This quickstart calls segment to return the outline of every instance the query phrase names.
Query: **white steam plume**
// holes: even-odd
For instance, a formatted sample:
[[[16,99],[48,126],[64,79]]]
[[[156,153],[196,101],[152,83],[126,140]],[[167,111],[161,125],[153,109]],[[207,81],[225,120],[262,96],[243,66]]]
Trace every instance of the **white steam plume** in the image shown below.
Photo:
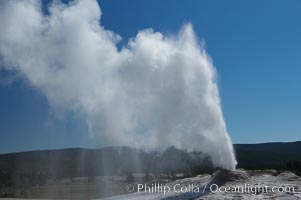
[[[173,146],[190,150],[197,149],[210,155],[215,165],[234,170],[236,162],[230,138],[227,133],[221,109],[217,84],[215,80],[215,70],[205,50],[200,47],[190,24],[185,25],[176,37],[168,37],[150,29],[139,31],[137,35],[129,41],[127,46],[118,51],[116,44],[121,37],[111,31],[107,30],[99,24],[101,13],[98,3],[94,0],[83,0],[75,1],[67,5],[56,1],[50,7],[50,15],[44,15],[41,9],[41,2],[34,0],[13,0],[0,2],[0,60],[6,69],[17,71],[27,79],[32,86],[40,90],[47,98],[52,107],[61,110],[78,112],[86,116],[90,133],[100,135],[102,141],[109,145],[129,145],[155,147],[163,147]]]

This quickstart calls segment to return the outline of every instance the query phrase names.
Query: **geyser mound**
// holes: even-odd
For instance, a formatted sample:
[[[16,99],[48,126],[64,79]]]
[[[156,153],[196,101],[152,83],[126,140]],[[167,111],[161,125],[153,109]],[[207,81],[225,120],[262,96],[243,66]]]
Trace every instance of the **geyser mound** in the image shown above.
[[[212,175],[212,178],[210,182],[212,184],[216,184],[220,186],[226,184],[224,183],[233,182],[239,182],[246,181],[250,179],[249,175],[244,171],[238,170],[227,170],[223,169],[225,170],[219,170]]]
[[[177,36],[166,36],[151,29],[139,31],[137,35],[131,39],[125,47],[117,48],[116,43],[120,40],[120,36],[100,25],[101,12],[97,0],[81,0],[66,4],[56,1],[50,5],[48,15],[43,14],[40,1],[26,0],[0,2],[0,50],[1,62],[5,69],[15,71],[27,79],[29,84],[43,93],[47,98],[51,106],[58,111],[70,111],[85,117],[91,134],[100,137],[103,144],[110,145],[126,145],[139,147],[162,148],[172,146],[189,150],[198,149],[211,157],[214,165],[229,169],[234,169],[236,164],[231,141],[227,133],[221,109],[218,88],[215,78],[215,69],[209,57],[196,38],[191,24],[186,24]]]

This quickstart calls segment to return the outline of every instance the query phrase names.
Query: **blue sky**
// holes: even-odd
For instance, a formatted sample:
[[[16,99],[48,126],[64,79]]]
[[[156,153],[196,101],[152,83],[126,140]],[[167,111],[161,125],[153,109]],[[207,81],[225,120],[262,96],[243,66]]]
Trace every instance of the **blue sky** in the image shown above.
[[[195,1],[174,1],[170,0],[160,1],[133,0],[129,1],[117,0],[99,0],[102,13],[101,24],[106,28],[120,34],[123,39],[122,43],[127,43],[128,39],[135,36],[138,30],[152,28],[165,34],[175,34],[185,22],[191,22],[199,39],[206,42],[206,50],[211,56],[218,73],[218,79],[223,111],[229,133],[234,143],[251,143],[275,141],[290,141],[301,140],[301,106],[300,77],[301,71],[301,2],[296,0],[282,1],[233,1]],[[9,85],[0,85],[0,152],[9,152],[39,149],[74,147],[99,147],[101,143],[90,139],[85,121],[79,117],[69,115],[59,120],[49,107],[46,98],[36,90],[28,86],[25,80],[20,79]],[[5,80],[8,72],[2,70],[0,80]]]

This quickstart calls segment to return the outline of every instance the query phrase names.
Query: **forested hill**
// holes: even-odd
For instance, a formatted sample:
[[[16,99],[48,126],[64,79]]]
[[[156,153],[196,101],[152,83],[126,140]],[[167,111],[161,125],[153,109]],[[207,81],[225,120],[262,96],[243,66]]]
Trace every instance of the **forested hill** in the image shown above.
[[[250,144],[238,144],[234,145],[237,157],[238,163],[238,167],[249,169],[276,169],[293,170],[293,171],[301,169],[301,140],[296,142],[276,142],[272,143]]]
[[[0,154],[0,174],[12,174],[16,173],[27,174],[42,174],[48,177],[55,177],[59,178],[64,177],[92,176],[105,175],[122,175],[141,172],[146,173],[185,173],[189,174],[210,173],[217,169],[213,167],[209,157],[199,152],[188,153],[182,150],[171,148],[162,153],[156,152],[147,152],[137,149],[126,147],[106,147],[98,149],[86,149],[80,148],[23,152],[19,153]],[[291,142],[287,143],[274,143],[252,144],[238,144],[234,145],[238,162],[238,168],[253,169],[275,169],[296,171],[301,169],[301,142]]]

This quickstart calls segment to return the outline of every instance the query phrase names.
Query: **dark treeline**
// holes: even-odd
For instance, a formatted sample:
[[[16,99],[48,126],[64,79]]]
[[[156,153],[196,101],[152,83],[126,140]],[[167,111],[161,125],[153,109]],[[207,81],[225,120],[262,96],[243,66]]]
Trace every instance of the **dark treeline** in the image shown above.
[[[252,144],[239,144],[234,146],[236,151],[236,155],[238,162],[238,168],[250,169],[251,170],[273,169],[282,171],[287,170],[291,171],[301,176],[301,142],[289,142],[287,143],[274,143]]]
[[[218,168],[214,168],[209,157],[199,152],[188,152],[174,148],[169,148],[163,152],[151,151],[146,152],[142,150],[126,147],[107,147],[99,149],[72,149],[50,150],[5,154],[0,155],[0,187],[12,186],[43,185],[50,179],[57,180],[62,178],[108,176],[127,176],[131,180],[131,174],[136,173],[143,173],[156,175],[161,174],[165,174],[170,177],[177,173],[185,174],[185,177],[200,174],[213,172]],[[290,143],[243,144],[234,145],[239,168],[250,169],[260,169],[289,170],[301,175],[301,142],[292,142]]]
[[[0,186],[35,185],[44,185],[48,179],[56,179],[78,177],[113,176],[128,176],[133,173],[164,174],[171,176],[176,173],[185,173],[186,177],[204,173],[211,173],[215,170],[209,157],[199,152],[188,152],[174,148],[170,148],[162,153],[156,152],[148,152],[127,147],[108,147],[100,149],[69,149],[55,150],[37,151],[0,155]]]

